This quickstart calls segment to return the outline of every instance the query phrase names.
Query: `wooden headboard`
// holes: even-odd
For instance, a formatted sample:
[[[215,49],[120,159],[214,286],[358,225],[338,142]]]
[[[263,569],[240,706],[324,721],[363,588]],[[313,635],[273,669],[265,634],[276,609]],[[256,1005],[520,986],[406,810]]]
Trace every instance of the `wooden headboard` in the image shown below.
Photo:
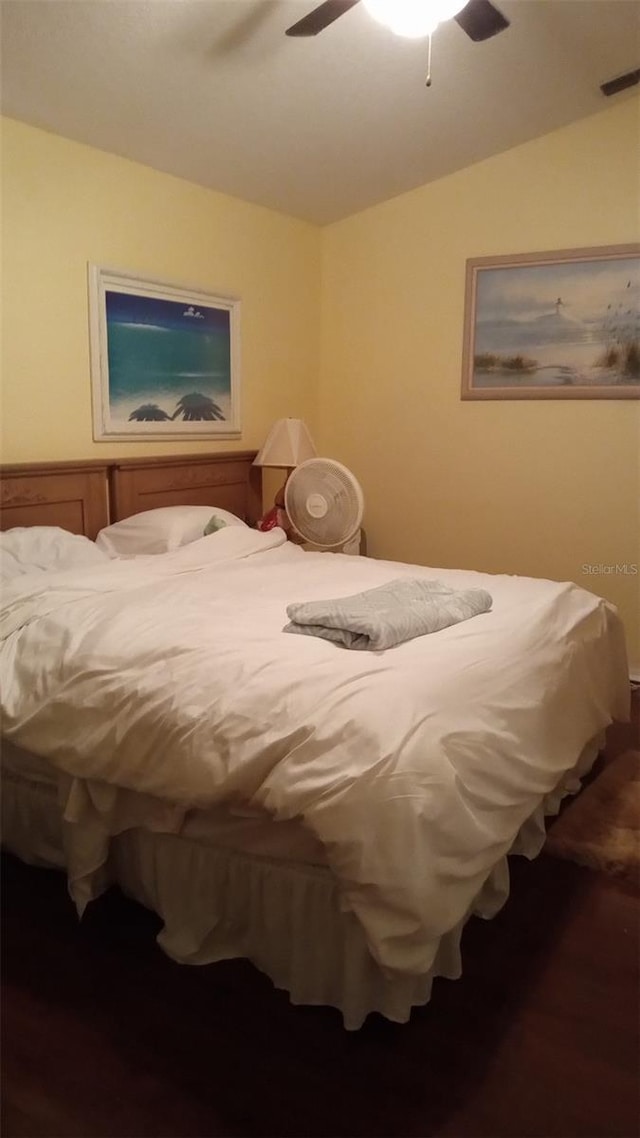
[[[37,525],[58,526],[74,533],[94,539],[102,527],[108,524],[108,465],[92,462],[65,463],[50,463],[7,465],[0,467],[0,529]]]
[[[245,520],[255,522],[261,514],[261,484],[258,469],[251,466],[257,452],[252,451],[210,455],[178,456],[169,458],[129,460],[113,464],[110,471],[112,521],[119,520],[143,511],[171,505],[217,505],[234,513]]]
[[[261,514],[262,498],[260,470],[252,466],[256,451],[125,460],[64,462],[8,465],[0,466],[0,530],[19,526],[44,525],[57,526],[94,539],[101,527],[139,512],[167,505],[216,505],[231,511],[249,522],[255,522]]]

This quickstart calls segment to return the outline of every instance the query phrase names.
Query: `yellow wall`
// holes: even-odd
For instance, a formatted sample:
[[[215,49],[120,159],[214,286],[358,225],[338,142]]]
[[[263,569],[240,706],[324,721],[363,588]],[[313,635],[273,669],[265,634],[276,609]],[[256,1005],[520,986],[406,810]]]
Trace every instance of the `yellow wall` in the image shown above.
[[[2,457],[4,462],[133,456],[259,447],[272,420],[285,414],[313,419],[318,377],[321,232],[317,228],[5,118],[2,123],[3,286]],[[92,441],[87,294],[87,262],[204,290],[219,296],[241,296],[242,439],[221,442],[121,443]]]
[[[468,566],[479,570],[570,579],[616,602],[625,620],[632,666],[640,670],[640,575],[582,573],[582,565],[640,565],[640,405],[629,400],[460,402],[465,262],[470,257],[630,242],[640,239],[639,99],[633,98],[578,123],[370,209],[325,229],[323,272],[323,351],[317,432],[323,448],[356,471],[366,495],[366,528],[372,555],[437,566]]]
[[[640,564],[640,406],[624,400],[465,402],[459,400],[465,261],[466,257],[626,242],[640,235],[639,99],[623,99],[605,112],[364,212],[323,230],[12,121],[3,120],[3,293],[2,459],[8,462],[258,447],[273,418],[288,414],[306,418],[322,449],[352,466],[364,485],[370,552],[436,566],[467,565],[483,570],[570,578],[615,601],[626,621],[632,666],[640,670],[640,576],[582,574],[581,565]],[[240,440],[176,444],[92,443],[86,269],[87,261],[242,298],[243,435]]]

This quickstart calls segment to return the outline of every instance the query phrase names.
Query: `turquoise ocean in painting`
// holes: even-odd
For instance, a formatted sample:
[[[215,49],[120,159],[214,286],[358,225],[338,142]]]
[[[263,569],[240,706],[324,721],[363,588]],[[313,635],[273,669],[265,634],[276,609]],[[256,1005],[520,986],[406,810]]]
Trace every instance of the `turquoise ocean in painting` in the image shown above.
[[[115,292],[106,292],[106,308],[109,373],[109,397],[112,420],[128,420],[143,406],[155,406],[168,419],[180,417],[179,401],[185,397],[198,395],[212,400],[225,418],[229,415],[231,391],[231,353],[230,314],[228,310]]]

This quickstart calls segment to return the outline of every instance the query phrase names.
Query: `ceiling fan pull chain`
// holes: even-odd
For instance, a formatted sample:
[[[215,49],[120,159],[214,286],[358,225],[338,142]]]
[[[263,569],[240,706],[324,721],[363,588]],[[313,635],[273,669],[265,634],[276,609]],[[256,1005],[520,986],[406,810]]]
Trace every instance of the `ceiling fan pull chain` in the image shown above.
[[[431,85],[431,65],[432,43],[432,37],[431,32],[428,36],[428,44],[427,67],[426,86],[428,89]]]

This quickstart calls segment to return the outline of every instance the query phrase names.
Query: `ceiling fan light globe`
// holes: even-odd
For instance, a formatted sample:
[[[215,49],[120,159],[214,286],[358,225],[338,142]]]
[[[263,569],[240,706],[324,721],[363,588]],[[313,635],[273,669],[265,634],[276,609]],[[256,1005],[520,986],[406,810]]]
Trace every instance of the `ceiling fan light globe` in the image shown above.
[[[372,17],[398,35],[410,38],[418,38],[432,35],[439,23],[452,18],[466,5],[458,0],[363,0],[364,7]]]

